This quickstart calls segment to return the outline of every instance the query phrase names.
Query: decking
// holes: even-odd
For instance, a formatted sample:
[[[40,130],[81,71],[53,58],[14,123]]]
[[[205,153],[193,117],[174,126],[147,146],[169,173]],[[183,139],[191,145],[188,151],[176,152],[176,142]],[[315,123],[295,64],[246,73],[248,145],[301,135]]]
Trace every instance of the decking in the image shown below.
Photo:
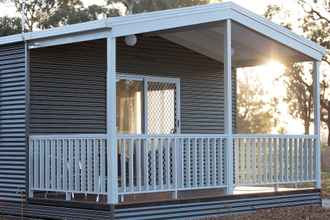
[[[320,191],[313,189],[301,189],[292,191],[278,192],[265,192],[265,188],[261,191],[256,191],[251,194],[222,196],[203,197],[191,199],[187,199],[155,201],[141,201],[138,203],[129,203],[111,206],[106,204],[72,202],[60,202],[57,200],[29,200],[29,204],[13,203],[0,203],[0,214],[7,215],[44,218],[45,219],[77,219],[77,218],[85,220],[90,219],[132,219],[136,220],[157,219],[198,219],[204,216],[220,216],[250,213],[260,209],[310,205],[321,205]],[[250,188],[251,192],[256,189]],[[272,189],[268,187],[267,191]]]

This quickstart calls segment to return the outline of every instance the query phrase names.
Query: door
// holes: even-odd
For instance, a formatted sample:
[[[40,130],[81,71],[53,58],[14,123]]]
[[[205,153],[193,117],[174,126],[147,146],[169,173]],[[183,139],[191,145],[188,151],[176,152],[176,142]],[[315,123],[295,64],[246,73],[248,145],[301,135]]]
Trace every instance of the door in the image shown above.
[[[180,122],[179,118],[180,114],[179,109],[180,111],[179,88],[179,81],[175,79],[165,78],[157,78],[147,77],[145,81],[146,94],[145,99],[146,103],[146,133],[151,134],[165,134],[180,133]]]
[[[117,82],[117,130],[119,133],[130,134],[139,134],[143,133],[152,134],[163,134],[180,133],[180,82],[178,78],[154,77],[134,75],[119,75]]]

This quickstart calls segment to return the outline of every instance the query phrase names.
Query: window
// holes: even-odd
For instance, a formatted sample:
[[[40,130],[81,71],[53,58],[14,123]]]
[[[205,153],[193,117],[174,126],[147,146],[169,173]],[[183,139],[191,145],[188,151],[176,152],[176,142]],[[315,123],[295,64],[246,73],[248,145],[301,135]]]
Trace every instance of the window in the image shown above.
[[[177,133],[180,131],[179,126],[180,105],[179,92],[179,79],[160,77],[139,76],[129,75],[119,75],[117,82],[117,129],[119,133],[130,134],[139,134],[143,133],[154,134],[166,134]]]

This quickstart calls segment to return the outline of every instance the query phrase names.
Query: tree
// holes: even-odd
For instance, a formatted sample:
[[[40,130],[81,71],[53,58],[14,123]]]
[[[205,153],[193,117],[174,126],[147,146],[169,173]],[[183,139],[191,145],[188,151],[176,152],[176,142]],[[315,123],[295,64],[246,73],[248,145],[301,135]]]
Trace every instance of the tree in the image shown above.
[[[20,33],[22,31],[21,20],[20,18],[15,17],[11,17],[3,16],[5,17],[0,17],[0,36],[4,36],[9,35]]]
[[[304,133],[309,135],[310,125],[313,121],[313,83],[311,71],[307,71],[306,66],[301,64],[295,63],[287,67],[284,76],[283,76],[286,87],[287,94],[284,100],[288,103],[289,108],[289,112],[294,118],[303,120],[304,125]],[[306,75],[306,70],[308,73]]]
[[[294,118],[302,120],[304,124],[304,133],[309,135],[310,126],[313,121],[313,82],[312,71],[308,69],[308,65],[301,63],[292,63],[287,65],[286,69],[282,78],[286,86],[287,95],[284,100],[288,103],[289,108],[289,112]],[[271,21],[277,15],[283,11],[279,6],[273,5],[269,5],[265,13],[265,17]],[[286,21],[281,21],[281,25],[291,30],[292,26],[290,20]]]
[[[109,5],[113,5],[116,3],[120,3],[124,5],[126,9],[125,14],[132,14],[144,12],[148,12],[153,11],[170,9],[184,7],[192,6],[196,5],[207,4],[211,1],[209,0],[107,0],[107,1]],[[219,0],[220,3],[221,0]]]
[[[114,16],[118,16],[120,12],[116,9],[96,5],[92,5],[86,8],[83,4],[81,0],[26,0],[24,14],[26,22],[26,30],[31,31],[37,28],[42,29],[61,26],[68,24],[72,24],[82,22],[99,19],[97,18],[101,17]],[[18,12],[22,11],[22,1],[18,0],[12,0],[15,2],[16,8]]]
[[[324,47],[329,51],[330,49],[330,0],[324,0],[317,4],[310,4],[303,0],[299,1],[305,11],[305,15],[302,21],[302,28],[305,34],[312,40],[318,43]],[[328,132],[328,138],[327,142],[330,147],[330,87],[329,78],[324,74],[321,81],[321,98],[320,96],[321,104],[321,121],[326,125]],[[328,53],[323,59],[325,68],[330,68],[330,53]]]
[[[264,98],[265,92],[262,88],[260,84],[256,79],[253,83],[249,83],[248,76],[243,79],[239,80],[238,84],[237,99],[237,133],[267,133],[271,132],[274,127],[276,127],[277,122],[275,106],[277,105],[277,101],[274,97],[270,100],[265,100]]]

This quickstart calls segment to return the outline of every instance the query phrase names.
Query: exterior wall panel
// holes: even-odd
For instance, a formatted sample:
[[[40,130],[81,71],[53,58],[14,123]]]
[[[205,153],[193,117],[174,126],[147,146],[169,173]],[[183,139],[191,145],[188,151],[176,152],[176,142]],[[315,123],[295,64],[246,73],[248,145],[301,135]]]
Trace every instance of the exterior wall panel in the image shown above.
[[[31,55],[31,133],[37,134],[58,133],[105,133],[105,83],[106,61],[106,40],[99,40],[87,42],[32,50]],[[133,47],[127,47],[122,38],[118,39],[117,48],[117,69],[119,73],[177,77],[181,79],[181,133],[224,133],[224,106],[223,64],[159,37],[153,37],[139,36],[137,45]]]
[[[25,193],[26,181],[26,90],[25,45],[21,43],[17,44],[0,46],[0,200],[13,201],[18,201],[22,199]]]

